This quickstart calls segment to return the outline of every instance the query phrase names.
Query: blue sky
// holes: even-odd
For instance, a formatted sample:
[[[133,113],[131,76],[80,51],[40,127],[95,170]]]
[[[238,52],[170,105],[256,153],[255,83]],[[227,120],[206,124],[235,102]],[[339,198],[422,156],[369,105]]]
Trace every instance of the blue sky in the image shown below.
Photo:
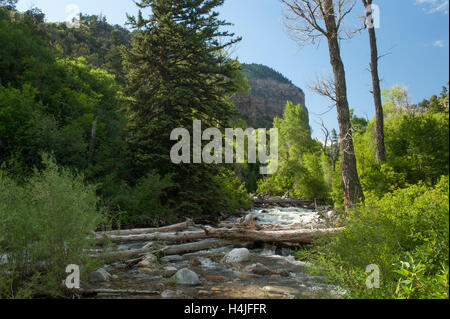
[[[397,84],[408,88],[413,104],[440,92],[441,87],[449,82],[449,1],[439,0],[375,0],[380,7],[380,28],[376,29],[380,55],[387,54],[380,61],[380,73],[383,89]],[[310,112],[311,123],[314,137],[322,137],[318,123],[320,116],[329,128],[337,128],[336,111],[332,110],[324,115],[317,115],[324,113],[331,103],[326,99],[316,95],[308,89],[318,75],[325,75],[330,73],[328,50],[324,40],[320,46],[307,46],[302,48],[289,37],[282,27],[282,7],[279,0],[226,0],[224,6],[219,9],[223,18],[234,24],[231,30],[244,39],[233,49],[233,53],[243,63],[259,63],[267,65],[282,73],[306,92],[306,105]],[[356,115],[372,118],[374,114],[373,99],[369,92],[371,88],[371,78],[368,70],[369,54],[368,33],[363,32],[350,40],[342,42],[342,55],[346,70],[350,106],[355,109]],[[138,11],[132,0],[19,0],[18,9],[22,11],[34,6],[43,10],[48,21],[64,21],[71,14],[65,10],[71,4],[75,4],[84,14],[104,14],[110,23],[124,25],[127,13],[134,14]],[[348,19],[349,26],[358,24],[357,16],[364,13],[359,0],[354,16]]]

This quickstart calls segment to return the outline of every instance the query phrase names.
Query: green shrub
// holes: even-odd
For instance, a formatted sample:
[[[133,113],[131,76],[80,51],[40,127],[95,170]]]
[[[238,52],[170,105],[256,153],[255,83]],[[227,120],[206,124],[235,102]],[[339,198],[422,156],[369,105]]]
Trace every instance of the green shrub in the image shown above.
[[[98,207],[98,199],[95,193],[95,186],[85,186],[82,176],[72,174],[69,170],[58,168],[53,159],[43,155],[43,164],[47,167],[41,172],[35,171],[33,176],[24,184],[20,185],[0,172],[0,255],[2,259],[0,271],[0,298],[17,298],[30,297],[42,294],[58,297],[63,293],[62,281],[67,275],[64,271],[69,264],[75,264],[80,266],[82,281],[95,266],[87,255],[87,250],[93,245],[89,235],[94,231],[102,220],[102,214]]]
[[[335,236],[323,239],[315,253],[313,271],[327,276],[330,282],[343,286],[348,292],[348,297],[363,298],[448,298],[449,233],[449,181],[447,175],[433,188],[421,184],[398,190],[388,194],[379,200],[374,196],[369,196],[364,207],[356,208],[349,216],[344,230]],[[366,267],[374,263],[380,268],[380,289],[368,289],[366,285],[367,273],[365,273]]]
[[[234,172],[226,168],[221,168],[218,175],[215,176],[214,180],[219,186],[221,190],[222,198],[217,200],[218,206],[218,210],[221,212],[229,212],[238,209],[250,209],[252,204],[250,194],[248,193],[244,183],[234,174]]]
[[[103,189],[103,196],[105,200],[105,205],[109,207],[111,212],[110,216],[115,222],[113,227],[124,228],[133,227],[137,225],[142,226],[157,225],[161,223],[168,223],[176,221],[177,217],[170,208],[166,201],[168,191],[176,186],[170,174],[163,177],[155,173],[150,173],[138,180],[137,184],[133,187],[128,186],[124,181],[119,180],[113,176],[107,176],[104,181]]]

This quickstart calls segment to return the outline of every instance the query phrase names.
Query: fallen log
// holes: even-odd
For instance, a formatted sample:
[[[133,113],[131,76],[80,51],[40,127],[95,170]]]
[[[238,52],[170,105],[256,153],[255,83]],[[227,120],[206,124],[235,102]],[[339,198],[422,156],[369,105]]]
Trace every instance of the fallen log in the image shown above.
[[[79,289],[78,291],[81,295],[86,296],[93,296],[101,294],[104,295],[125,295],[123,294],[130,295],[159,295],[160,293],[159,291],[141,290],[127,290],[119,289],[121,290],[109,289]]]
[[[110,263],[118,261],[124,261],[135,258],[140,257],[150,252],[150,246],[149,248],[145,248],[130,250],[126,250],[109,252],[91,255],[89,257],[101,259],[102,260],[106,263]]]
[[[169,233],[158,233],[144,234],[125,236],[118,236],[112,235],[108,236],[109,240],[114,243],[128,243],[133,242],[156,241],[171,241],[182,242],[187,241],[204,239],[208,238],[207,235],[204,231],[190,231],[192,232]]]
[[[203,228],[208,236],[214,238],[230,239],[250,242],[248,241],[271,242],[286,242],[306,244],[312,243],[319,236],[324,234],[336,232],[344,228],[318,229],[304,229],[282,230],[263,230],[259,231],[247,229],[237,228],[228,229],[222,228],[218,229],[205,226]]]
[[[176,255],[194,252],[198,251],[226,246],[234,244],[233,241],[224,240],[220,239],[206,239],[201,241],[190,243],[175,245],[167,246],[153,253],[158,256],[171,255]]]
[[[157,241],[182,242],[207,239],[211,238],[228,239],[234,239],[250,241],[275,242],[310,243],[318,236],[324,233],[334,232],[339,229],[334,228],[328,229],[311,229],[284,227],[271,228],[267,226],[262,227],[258,225],[251,229],[246,226],[242,226],[238,224],[231,228],[219,228],[203,227],[204,231],[198,231],[174,233],[161,233],[145,234],[129,236],[109,236],[110,240],[115,243],[120,243],[141,242],[146,241],[150,242]]]
[[[156,228],[143,228],[137,229],[119,230],[109,231],[97,232],[96,235],[104,235],[108,237],[110,235],[130,235],[141,234],[169,232],[175,232],[184,230],[188,228],[193,225],[193,221],[189,220],[188,221],[168,226]]]
[[[272,198],[264,199],[256,198],[258,199],[253,199],[253,203],[256,204],[283,204],[302,205],[309,205],[315,202],[312,200],[300,200],[292,199]]]

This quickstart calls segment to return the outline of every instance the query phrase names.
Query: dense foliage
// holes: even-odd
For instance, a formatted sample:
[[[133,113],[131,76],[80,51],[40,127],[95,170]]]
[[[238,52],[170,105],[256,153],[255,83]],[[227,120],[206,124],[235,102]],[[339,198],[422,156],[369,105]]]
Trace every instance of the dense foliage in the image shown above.
[[[36,8],[20,14],[14,8],[17,0],[0,0],[0,44],[0,69],[0,297],[28,297],[42,294],[60,296],[63,292],[60,285],[67,264],[81,264],[84,277],[94,266],[86,257],[86,250],[92,246],[88,235],[106,225],[119,228],[138,226],[156,226],[183,220],[186,216],[204,218],[252,206],[249,191],[267,192],[280,196],[289,191],[291,196],[307,199],[325,199],[333,202],[336,210],[341,213],[343,205],[338,131],[331,130],[325,144],[311,138],[308,113],[303,107],[288,101],[282,118],[275,118],[272,125],[279,130],[279,160],[277,173],[261,178],[258,164],[248,163],[231,165],[173,164],[168,156],[175,141],[169,140],[173,128],[186,128],[192,134],[193,120],[202,120],[202,128],[247,128],[245,121],[238,116],[229,97],[249,89],[245,78],[270,78],[286,83],[291,82],[277,72],[259,64],[242,65],[225,52],[240,39],[223,30],[230,24],[219,19],[215,10],[224,0],[144,0],[137,3],[140,8],[152,10],[151,16],[130,17],[131,32],[119,26],[110,26],[102,16],[82,16],[79,28],[69,28],[63,23],[45,23],[43,13]],[[301,256],[311,257],[315,265],[313,271],[328,277],[329,281],[346,289],[348,297],[367,298],[448,298],[449,160],[449,97],[447,89],[416,105],[410,105],[405,89],[395,87],[384,92],[385,138],[387,161],[380,163],[375,159],[375,119],[370,121],[351,114],[351,124],[360,181],[367,201],[346,214],[341,214],[345,230],[332,237],[323,239],[313,251],[302,251]],[[375,263],[381,270],[381,289],[367,289],[365,268]]]
[[[54,159],[44,155],[43,162],[45,169],[40,172],[36,170],[26,182],[20,185],[0,170],[0,298],[20,298],[51,294],[54,298],[63,294],[61,283],[66,276],[66,267],[70,264],[82,265],[80,268],[82,279],[86,280],[86,275],[97,266],[87,255],[87,249],[92,247],[93,243],[89,238],[91,234],[103,220],[102,212],[98,208],[99,201],[94,186],[85,186],[83,175],[73,175],[69,170],[57,167]]]
[[[133,37],[133,48],[126,53],[127,83],[127,93],[134,99],[128,110],[130,137],[129,142],[133,165],[133,179],[139,179],[149,171],[155,171],[162,175],[171,174],[176,186],[170,196],[177,199],[175,211],[187,215],[207,215],[221,213],[227,193],[222,184],[215,182],[219,167],[197,163],[193,166],[189,163],[172,164],[169,154],[173,144],[170,139],[172,129],[183,128],[193,132],[193,120],[201,120],[202,128],[217,127],[223,130],[231,125],[231,121],[236,112],[228,97],[240,90],[243,82],[238,61],[229,58],[225,50],[239,40],[221,28],[230,24],[218,19],[218,14],[213,11],[224,0],[192,1],[140,1],[140,8],[151,8],[153,14],[148,18],[143,18],[141,11],[138,16],[130,18],[130,23],[136,31]]]
[[[327,199],[329,191],[325,179],[324,170],[327,166],[323,159],[323,154],[319,143],[311,138],[311,129],[309,125],[309,118],[307,113],[301,105],[294,105],[288,101],[282,118],[275,118],[274,123],[274,127],[279,129],[279,152],[278,169],[276,173],[260,180],[258,192],[268,192],[274,195],[282,195],[289,190],[291,196],[307,199]]]
[[[292,82],[283,75],[277,71],[276,71],[271,68],[264,65],[258,64],[253,64],[242,64],[242,72],[244,77],[249,78],[268,79],[272,79],[277,81],[283,83],[291,84]]]
[[[125,71],[123,68],[123,60],[122,51],[130,47],[131,43],[131,35],[129,31],[121,26],[108,24],[104,16],[91,15],[91,16],[82,14],[79,20],[80,28],[68,28],[65,23],[48,23],[44,26],[50,40],[50,44],[57,49],[61,51],[64,56],[75,58],[80,57],[84,57],[88,63],[104,69],[115,76],[118,83],[125,84]]]
[[[343,286],[349,298],[448,298],[449,246],[449,179],[446,175],[432,188],[421,183],[387,194],[380,199],[370,195],[364,206],[353,211],[346,221],[345,229],[335,236],[325,239],[315,250],[313,272],[326,275],[330,283]],[[376,265],[380,272],[380,288],[367,288],[366,283],[368,275],[365,268],[370,265]]]
[[[449,181],[448,177],[449,163],[449,137],[448,94],[445,86],[439,98],[434,96],[418,105],[408,105],[406,92],[398,86],[384,92],[385,126],[385,139],[387,154],[387,162],[377,164],[375,157],[374,120],[361,126],[355,133],[355,145],[361,181],[367,197],[365,204],[351,212],[345,222],[345,230],[337,235],[322,242],[315,250],[316,254],[312,254],[315,262],[314,272],[326,275],[332,283],[343,286],[347,291],[347,297],[360,298],[448,298],[449,233]],[[380,270],[380,288],[366,288],[366,266],[376,264]],[[342,192],[338,186],[340,175],[334,174],[333,197],[337,206],[342,205]],[[356,122],[365,124],[361,119]]]

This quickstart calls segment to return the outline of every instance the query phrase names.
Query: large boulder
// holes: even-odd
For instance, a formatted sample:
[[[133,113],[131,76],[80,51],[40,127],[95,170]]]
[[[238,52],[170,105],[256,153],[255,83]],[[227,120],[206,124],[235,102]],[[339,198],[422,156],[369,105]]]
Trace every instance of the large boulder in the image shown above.
[[[177,284],[186,285],[199,285],[200,281],[197,274],[191,270],[187,268],[184,268],[180,270],[175,273],[174,278]]]
[[[108,273],[105,269],[101,268],[95,271],[90,274],[90,278],[92,282],[106,282],[110,280],[111,278],[111,274]]]
[[[230,264],[243,262],[249,260],[250,254],[249,250],[246,248],[241,248],[237,249],[234,249],[227,254],[222,260],[222,262],[227,263],[232,263]]]

